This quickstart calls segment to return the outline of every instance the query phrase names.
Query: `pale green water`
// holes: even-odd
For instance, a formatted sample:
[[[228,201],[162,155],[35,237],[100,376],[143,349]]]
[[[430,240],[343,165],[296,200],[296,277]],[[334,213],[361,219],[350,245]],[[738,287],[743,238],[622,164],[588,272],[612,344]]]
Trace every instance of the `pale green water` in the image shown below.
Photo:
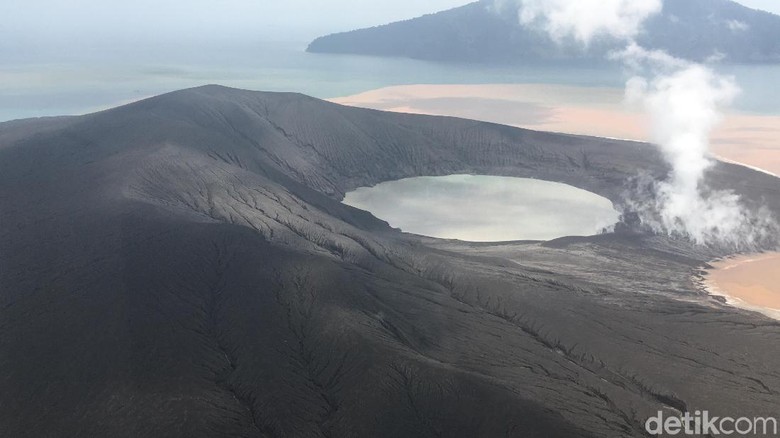
[[[169,91],[213,83],[252,90],[300,92],[321,98],[340,97],[386,86],[423,83],[432,84],[545,83],[564,85],[623,87],[625,76],[620,69],[606,66],[590,67],[566,65],[478,66],[435,63],[411,60],[338,55],[305,54],[305,43],[260,43],[237,46],[134,47],[112,51],[75,49],[71,52],[18,54],[0,59],[0,121],[30,117],[86,113]],[[724,66],[723,71],[736,76],[744,92],[736,106],[745,111],[780,114],[780,89],[776,83],[780,75],[780,66]]]
[[[478,242],[493,242],[523,240],[549,240],[561,237],[594,235],[618,222],[619,215],[609,200],[600,196],[565,184],[529,179],[486,176],[453,175],[442,177],[421,177],[383,183],[371,188],[361,188],[347,194],[343,203],[368,211],[393,226],[407,232],[433,237]]]

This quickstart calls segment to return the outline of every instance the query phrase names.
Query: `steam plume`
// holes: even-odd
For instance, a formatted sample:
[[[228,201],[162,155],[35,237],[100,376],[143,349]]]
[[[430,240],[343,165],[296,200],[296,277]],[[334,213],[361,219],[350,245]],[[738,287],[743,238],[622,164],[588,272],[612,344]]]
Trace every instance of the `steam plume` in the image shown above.
[[[636,195],[630,204],[640,214],[644,223],[656,231],[685,236],[700,244],[718,244],[743,249],[753,248],[769,238],[776,225],[765,208],[752,212],[744,208],[739,197],[731,191],[709,190],[704,183],[707,171],[716,164],[710,153],[710,133],[722,119],[722,109],[728,107],[740,91],[733,78],[719,75],[709,67],[677,59],[659,51],[648,51],[632,43],[625,51],[613,57],[622,58],[631,68],[652,72],[654,77],[650,80],[638,75],[629,80],[626,89],[627,101],[642,106],[652,122],[651,138],[660,149],[672,170],[668,180],[654,183],[652,203]]]
[[[593,38],[600,35],[605,35],[624,40],[633,39],[641,29],[641,24],[649,17],[661,11],[662,7],[661,0],[521,0],[519,4],[519,18],[522,23],[528,25],[536,23],[541,25],[555,41],[559,41],[565,37],[572,37],[587,46]]]
[[[539,26],[558,42],[565,38],[573,38],[586,47],[598,36],[607,36],[627,43],[626,49],[609,57],[622,61],[636,75],[627,82],[626,95],[628,101],[642,107],[651,120],[652,138],[672,170],[666,181],[654,181],[645,185],[646,191],[633,193],[627,204],[640,215],[643,224],[659,232],[688,238],[701,245],[726,245],[742,249],[752,248],[770,237],[774,222],[764,208],[755,213],[745,209],[739,196],[732,192],[711,190],[705,184],[706,173],[715,163],[710,154],[710,133],[722,118],[722,112],[740,92],[733,78],[721,76],[707,66],[684,61],[661,51],[644,49],[634,42],[644,21],[662,10],[661,0],[515,0],[520,23]],[[501,6],[506,7],[506,0],[498,0]]]

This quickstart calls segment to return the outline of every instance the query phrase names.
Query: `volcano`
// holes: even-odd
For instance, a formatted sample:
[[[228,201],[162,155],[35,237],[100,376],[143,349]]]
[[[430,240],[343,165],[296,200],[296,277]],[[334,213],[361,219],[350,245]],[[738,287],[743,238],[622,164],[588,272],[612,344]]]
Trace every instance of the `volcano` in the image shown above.
[[[420,17],[373,27],[321,36],[310,43],[307,50],[313,53],[346,54],[387,57],[400,57],[438,62],[495,65],[558,64],[562,67],[573,64],[600,64],[611,54],[624,48],[624,40],[600,36],[586,46],[574,40],[555,41],[546,34],[541,26],[518,24],[518,9],[512,6],[523,2],[481,0],[463,6]],[[780,17],[765,11],[751,9],[731,0],[663,0],[663,12],[648,19],[646,25],[637,37],[637,43],[646,48],[664,51],[679,58],[699,62],[718,59],[737,64],[780,63]]]
[[[469,243],[404,234],[366,212],[341,204],[344,194],[357,188],[409,177],[472,174],[534,178],[565,183],[604,196],[620,207],[627,183],[641,170],[663,179],[668,170],[654,147],[640,143],[537,132],[460,119],[389,113],[341,106],[297,94],[251,92],[210,85],[167,94],[96,114],[0,123],[0,437],[587,437],[644,436],[644,420],[657,413],[707,410],[713,415],[775,415],[780,379],[779,322],[729,306],[699,289],[695,278],[708,261],[734,250],[696,246],[685,240],[649,234],[627,222],[614,233],[541,242]],[[743,167],[720,162],[708,175],[711,187],[732,187],[750,206],[764,205],[780,217],[780,180]]]

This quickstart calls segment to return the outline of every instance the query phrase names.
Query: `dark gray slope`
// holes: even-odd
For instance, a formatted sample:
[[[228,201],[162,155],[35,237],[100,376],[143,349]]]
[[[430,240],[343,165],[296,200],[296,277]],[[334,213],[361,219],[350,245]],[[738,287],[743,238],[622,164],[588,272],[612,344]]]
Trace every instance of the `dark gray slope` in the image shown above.
[[[631,234],[530,243],[474,245],[403,235],[370,215],[337,202],[346,190],[395,178],[465,172],[542,178],[570,183],[618,200],[625,180],[642,168],[664,175],[654,149],[642,144],[539,133],[466,120],[394,114],[344,107],[293,94],[256,93],[211,86],[165,95],[109,111],[76,118],[0,124],[0,437],[586,437],[641,436],[641,421],[659,409],[708,409],[715,414],[775,415],[780,387],[780,325],[761,316],[728,308],[698,292],[690,277],[707,259],[723,253],[657,237]],[[748,199],[764,199],[780,213],[779,180],[738,167],[721,164],[712,175],[713,184],[738,186]]]
[[[602,60],[611,51],[621,47],[621,43],[605,38],[595,41],[587,50],[569,40],[558,45],[536,27],[519,25],[516,12],[510,8],[498,13],[491,9],[493,0],[483,0],[462,7],[414,19],[371,28],[324,36],[312,42],[307,50],[319,53],[343,53],[367,55],[405,57],[428,60],[455,62],[520,63],[544,60]],[[637,41],[645,47],[664,50],[678,57],[699,61],[721,53],[728,62],[780,62],[780,17],[766,12],[753,10],[729,0],[665,0],[663,12],[648,21]]]

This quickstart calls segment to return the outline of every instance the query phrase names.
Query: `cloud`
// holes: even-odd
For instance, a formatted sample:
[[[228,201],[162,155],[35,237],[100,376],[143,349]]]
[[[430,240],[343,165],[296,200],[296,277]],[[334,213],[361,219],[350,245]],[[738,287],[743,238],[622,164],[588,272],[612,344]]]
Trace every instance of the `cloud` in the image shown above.
[[[731,31],[735,33],[742,32],[746,31],[750,29],[750,27],[747,23],[737,20],[727,20],[726,25]]]
[[[662,8],[662,0],[516,0],[516,4],[519,8],[519,18],[521,23],[528,25],[540,25],[556,42],[570,36],[587,46],[597,36],[608,36],[622,40],[632,39],[640,33],[642,24],[647,18],[660,12]]]
[[[609,59],[620,61],[626,66],[635,72],[647,71],[656,74],[678,68],[686,68],[692,64],[689,62],[675,57],[662,50],[648,50],[631,41],[623,50],[613,52],[608,55]]]

